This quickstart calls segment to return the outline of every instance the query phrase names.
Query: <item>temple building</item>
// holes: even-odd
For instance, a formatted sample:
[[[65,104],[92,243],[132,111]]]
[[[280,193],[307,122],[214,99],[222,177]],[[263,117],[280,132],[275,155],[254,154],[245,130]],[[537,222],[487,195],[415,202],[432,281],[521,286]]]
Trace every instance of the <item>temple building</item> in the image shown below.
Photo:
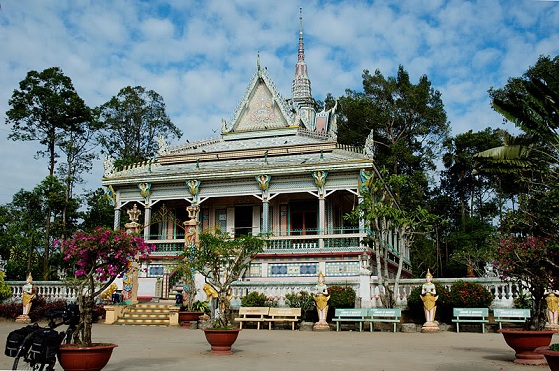
[[[143,237],[157,247],[146,267],[148,277],[164,277],[163,296],[170,289],[172,269],[178,254],[184,250],[185,234],[181,224],[188,219],[187,206],[199,206],[198,219],[201,231],[216,227],[233,235],[266,233],[270,235],[267,247],[252,263],[238,287],[249,281],[251,286],[310,282],[315,283],[320,271],[332,282],[358,283],[360,272],[373,253],[360,242],[368,234],[363,222],[350,225],[343,216],[352,211],[360,201],[360,186],[377,173],[371,149],[342,145],[337,142],[336,105],[329,109],[319,109],[311,93],[311,85],[305,61],[302,22],[300,18],[298,54],[290,99],[284,99],[258,60],[256,69],[238,106],[229,121],[222,120],[221,135],[212,139],[169,146],[161,138],[157,157],[149,161],[116,170],[110,158],[105,158],[105,172],[102,182],[107,187],[115,212],[115,229],[121,225],[121,216],[135,206],[143,213]],[[395,271],[397,259],[396,235],[388,244],[393,247],[387,255]],[[403,250],[404,276],[410,276],[409,251]],[[376,273],[373,268],[367,279],[374,277]]]

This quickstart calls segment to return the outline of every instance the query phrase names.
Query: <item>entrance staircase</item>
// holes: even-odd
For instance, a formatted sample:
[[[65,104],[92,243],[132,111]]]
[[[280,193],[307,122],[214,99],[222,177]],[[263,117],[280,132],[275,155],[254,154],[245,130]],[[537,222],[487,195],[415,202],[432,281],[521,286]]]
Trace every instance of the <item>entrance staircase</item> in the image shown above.
[[[169,303],[138,303],[138,304],[131,306],[129,311],[126,312],[113,324],[118,325],[132,325],[155,326],[169,326],[170,322],[169,315],[170,317],[170,312],[168,308]]]

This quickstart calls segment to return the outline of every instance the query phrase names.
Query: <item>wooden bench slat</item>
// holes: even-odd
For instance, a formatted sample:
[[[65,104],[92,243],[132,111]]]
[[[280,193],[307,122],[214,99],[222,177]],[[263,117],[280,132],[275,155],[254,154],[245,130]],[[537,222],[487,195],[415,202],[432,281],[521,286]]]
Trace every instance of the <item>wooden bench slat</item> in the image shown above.
[[[366,322],[370,322],[370,331],[372,332],[374,329],[374,322],[384,322],[393,323],[393,332],[395,333],[397,329],[397,324],[401,322],[401,309],[393,308],[370,308],[368,311],[368,316],[365,320]]]
[[[368,309],[364,308],[356,308],[352,309],[344,308],[339,308],[341,309],[336,308],[335,311],[334,317],[331,321],[336,322],[336,330],[339,331],[340,327],[340,322],[359,322],[359,327],[361,333],[362,330],[362,325],[365,320],[367,313]]]
[[[509,323],[521,323],[525,322],[530,316],[530,309],[507,308],[503,309],[497,308],[493,310],[495,322],[499,324],[499,329],[502,329],[502,322]]]
[[[459,333],[459,327],[460,323],[476,323],[481,324],[483,334],[485,331],[485,327],[484,323],[488,323],[490,321],[486,318],[488,317],[488,308],[454,308],[453,311],[454,318],[451,321],[456,323],[457,333]]]
[[[292,330],[295,330],[295,323],[300,320],[301,312],[301,308],[270,308],[268,315],[269,317],[265,318],[269,325],[269,330],[271,330],[272,322],[291,322],[292,326]]]
[[[260,322],[262,322],[266,319],[263,317],[268,315],[270,308],[268,307],[239,307],[239,313],[240,317],[233,319],[240,323],[241,330],[243,322],[257,322],[257,329],[260,329]]]

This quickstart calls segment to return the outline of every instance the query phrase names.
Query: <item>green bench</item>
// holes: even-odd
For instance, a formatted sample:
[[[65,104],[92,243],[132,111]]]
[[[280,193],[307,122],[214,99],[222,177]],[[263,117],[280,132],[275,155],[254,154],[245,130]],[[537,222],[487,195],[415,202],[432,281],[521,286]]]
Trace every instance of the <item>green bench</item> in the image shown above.
[[[499,329],[502,329],[502,322],[509,323],[524,323],[530,316],[530,309],[494,309],[494,316],[495,322],[499,323]]]
[[[341,309],[336,308],[335,311],[334,317],[331,321],[336,322],[336,330],[339,331],[341,322],[355,322],[359,323],[359,331],[362,332],[363,323],[368,315],[368,309],[364,308],[346,309],[343,308]]]
[[[456,323],[456,329],[459,334],[459,327],[460,323],[476,323],[481,324],[482,332],[483,334],[485,331],[485,326],[484,324],[489,322],[488,317],[488,308],[454,308],[453,313],[454,319],[452,319],[452,322]]]
[[[383,308],[370,308],[368,311],[368,315],[365,319],[366,322],[369,322],[370,326],[370,331],[372,332],[374,328],[374,322],[384,322],[393,323],[393,330],[395,334],[397,328],[397,324],[400,323],[401,313],[401,309]]]

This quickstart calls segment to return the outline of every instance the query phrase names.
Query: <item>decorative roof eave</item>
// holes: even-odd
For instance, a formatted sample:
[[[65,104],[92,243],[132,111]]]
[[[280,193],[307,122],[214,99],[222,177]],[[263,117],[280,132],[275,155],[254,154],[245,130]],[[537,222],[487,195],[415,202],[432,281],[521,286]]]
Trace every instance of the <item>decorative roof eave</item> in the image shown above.
[[[324,143],[292,145],[281,147],[267,147],[251,149],[245,149],[203,153],[201,152],[165,155],[158,158],[159,165],[169,165],[173,164],[212,161],[263,157],[266,156],[272,156],[291,155],[308,153],[331,152],[337,148],[337,142],[324,142]]]
[[[348,171],[375,168],[374,162],[368,159],[319,164],[313,163],[300,165],[296,168],[291,168],[287,169],[283,167],[259,166],[249,169],[230,169],[219,171],[213,169],[210,171],[201,169],[196,171],[184,172],[177,174],[162,173],[140,174],[119,179],[115,178],[106,178],[102,179],[102,185],[105,186],[111,185],[115,186],[122,185],[135,185],[140,182],[147,182],[153,184],[160,184],[180,182],[195,178],[199,180],[216,180],[253,177],[264,173],[273,176],[280,176],[306,174],[318,169],[331,172],[338,171]]]
[[[241,116],[250,100],[251,96],[255,90],[259,81],[262,80],[271,93],[282,114],[290,126],[296,126],[294,114],[290,110],[286,102],[279,92],[276,86],[266,74],[265,70],[258,68],[248,85],[243,98],[236,108],[228,126],[227,130],[222,130],[222,134],[231,133],[235,128]]]

